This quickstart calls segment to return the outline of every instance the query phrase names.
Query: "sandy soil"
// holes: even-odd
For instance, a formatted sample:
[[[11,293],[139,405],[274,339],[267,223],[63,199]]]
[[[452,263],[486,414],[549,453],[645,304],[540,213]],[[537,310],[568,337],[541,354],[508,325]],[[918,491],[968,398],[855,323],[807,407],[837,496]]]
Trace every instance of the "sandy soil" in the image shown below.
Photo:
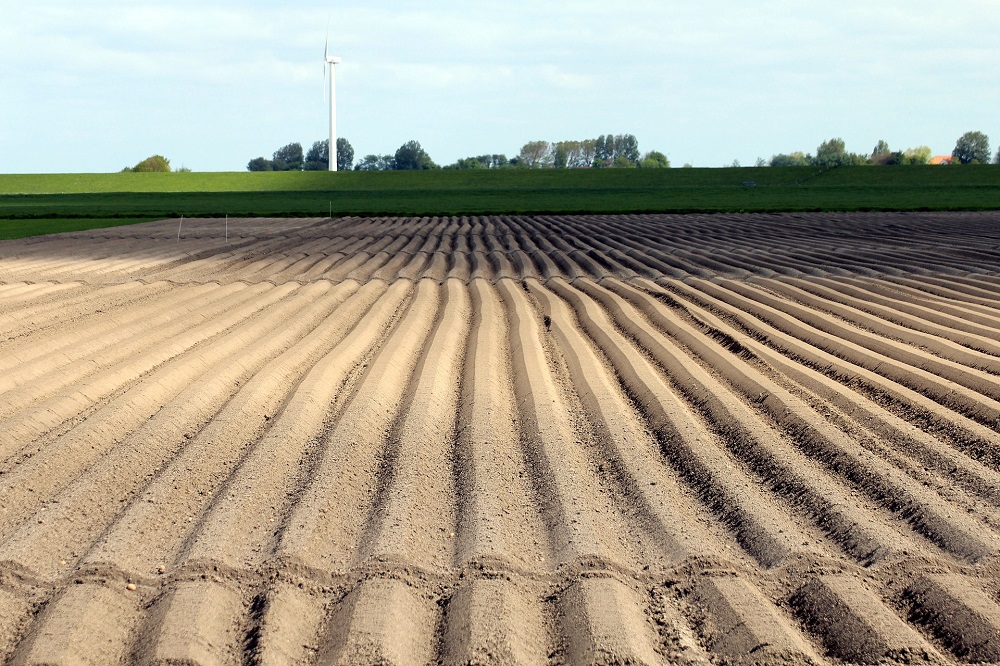
[[[804,664],[1000,662],[1000,214],[590,216],[388,219],[232,220],[208,220],[178,220],[0,243],[0,660],[21,664],[464,663]]]

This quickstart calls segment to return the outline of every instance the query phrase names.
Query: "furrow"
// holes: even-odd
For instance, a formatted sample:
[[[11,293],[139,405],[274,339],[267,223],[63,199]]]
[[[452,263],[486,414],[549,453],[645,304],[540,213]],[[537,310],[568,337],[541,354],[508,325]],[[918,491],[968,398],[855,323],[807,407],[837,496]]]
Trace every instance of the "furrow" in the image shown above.
[[[234,372],[227,383],[213,388],[227,392],[233,383],[238,384],[240,376],[253,361],[253,356],[245,360],[240,358],[242,347],[259,344],[266,350],[264,337],[326,290],[329,285],[314,285],[266,310],[263,316],[249,321],[231,331],[228,335],[200,350],[196,358],[162,367],[98,412],[31,456],[18,461],[0,484],[0,504],[5,510],[0,521],[4,535],[14,521],[24,518],[23,511],[35,511],[39,504],[48,500],[102,455],[150,420],[186,386],[213,371],[223,374]],[[23,487],[32,488],[31,501],[16,501]],[[203,416],[204,421],[212,417],[210,413]],[[202,395],[205,403],[211,399]]]
[[[300,426],[293,418],[306,413],[314,427],[321,426],[328,402],[307,391],[314,389],[319,375],[310,374],[288,400],[288,388],[299,381],[299,358],[283,357],[274,372],[260,373],[227,403],[224,409],[186,445],[129,506],[81,561],[81,566],[98,566],[110,564],[124,571],[155,575],[159,566],[174,565],[182,555],[188,540],[203,527],[208,528],[218,520],[213,515],[207,523],[202,515],[214,498],[228,496],[226,482],[245,457],[247,450],[271,432],[292,434],[288,429]],[[345,338],[338,350],[367,349],[387,319],[391,319],[408,289],[400,284],[376,302],[377,311],[370,313],[372,328]],[[276,528],[271,522],[282,508],[274,506],[265,514],[256,513],[251,516],[267,532]],[[259,559],[261,555],[239,549],[238,543],[231,546],[239,556]],[[262,536],[248,525],[245,531],[251,533],[250,543],[256,543]],[[229,548],[229,543],[214,543],[216,547]],[[334,384],[327,391],[336,392],[340,386]],[[192,543],[192,554],[198,551]]]
[[[463,380],[456,448],[456,485],[460,492],[458,526],[457,565],[472,562],[477,566],[533,570],[551,556],[551,548],[545,528],[533,499],[529,464],[521,447],[520,425],[513,385],[512,356],[509,343],[509,324],[499,294],[487,280],[473,280],[469,286],[472,302],[472,319]]]
[[[729,383],[747,399],[753,399],[808,457],[820,462],[852,483],[857,491],[866,493],[936,544],[959,557],[976,560],[1000,551],[1000,538],[984,532],[984,524],[968,518],[922,486],[861,447],[838,429],[829,427],[825,419],[789,392],[719,345],[705,342],[705,337],[678,318],[666,307],[644,294],[624,285],[614,285],[614,290],[636,302],[645,301],[644,313],[665,331],[693,351],[707,364],[718,370]],[[847,492],[840,501],[847,503]]]
[[[967,336],[961,337],[962,343],[950,339],[948,330],[938,326],[936,331],[928,333],[891,321],[897,314],[877,307],[872,314],[861,309],[836,302],[836,292],[774,281],[757,279],[753,282],[774,292],[803,304],[808,308],[830,313],[848,322],[873,332],[880,336],[901,342],[920,349],[929,351],[937,356],[971,368],[994,374],[1000,373],[1000,359],[996,358],[1000,351],[1000,346],[985,338],[979,345],[992,348],[993,352],[980,351],[970,348],[969,343],[976,344],[976,339],[967,341]],[[921,326],[921,322],[914,325]]]
[[[372,510],[383,485],[390,483],[395,476],[398,452],[391,449],[397,419],[407,397],[409,383],[426,340],[439,316],[440,286],[425,280],[418,283],[414,297],[405,315],[371,363],[357,388],[325,439],[321,456],[308,486],[289,518],[278,549],[278,555],[319,571],[345,571],[359,564],[361,542],[371,521],[379,519]]]
[[[605,470],[603,482],[609,495],[617,495],[624,512],[636,514],[632,534],[647,532],[654,541],[656,554],[649,559],[664,558],[666,563],[674,565],[696,554],[707,557],[724,552],[724,546],[698,528],[697,513],[690,508],[693,500],[672,475],[659,471],[664,465],[657,443],[628,400],[611,369],[592,347],[567,305],[533,279],[527,283],[547,314],[560,351],[566,360],[574,384],[601,445],[591,464]],[[569,290],[566,283],[556,279],[549,286],[564,294]],[[619,353],[611,358],[612,367],[629,362]]]
[[[768,566],[774,565],[795,552],[810,552],[810,548],[799,550],[813,539],[783,516],[784,512],[770,498],[756,490],[757,484],[727,453],[718,438],[664,377],[664,371],[673,377],[684,378],[679,372],[675,375],[676,352],[668,349],[645,322],[643,317],[626,302],[600,289],[588,290],[583,281],[578,281],[574,290],[559,281],[550,281],[551,288],[573,305],[584,329],[609,358],[632,399],[641,409],[658,441],[661,454],[678,472],[709,510],[731,529],[735,538],[758,562]],[[633,340],[652,353],[660,367],[655,365],[637,349]],[[618,325],[630,339],[618,331]]]
[[[806,364],[845,384],[858,386],[873,393],[879,400],[904,410],[909,417],[920,416],[937,431],[951,434],[956,446],[961,446],[966,453],[995,468],[1000,467],[1000,437],[995,431],[942,405],[921,393],[873,371],[814,346],[769,324],[766,320],[746,312],[726,301],[687,286],[683,283],[671,280],[659,283],[666,289],[724,314],[753,336],[795,361]]]
[[[71,375],[74,363],[87,359],[96,364],[106,366],[135,354],[136,350],[151,345],[188,325],[176,314],[226,299],[242,288],[219,288],[214,285],[188,289],[183,288],[143,306],[133,306],[125,313],[100,319],[88,325],[74,326],[72,331],[33,340],[31,345],[14,351],[0,362],[0,368],[10,370],[0,377],[0,394],[57,371],[61,374]],[[114,339],[113,332],[132,342],[124,344]]]
[[[757,317],[810,345],[865,368],[931,397],[944,406],[958,410],[982,422],[995,427],[1000,423],[1000,403],[989,396],[923,369],[870,350],[846,337],[830,337],[826,332],[766,304],[757,302],[739,293],[742,289],[730,290],[702,280],[693,280],[692,285],[699,290]],[[985,387],[991,380],[970,382]],[[999,390],[992,386],[990,393]]]
[[[880,558],[894,551],[888,536],[893,530],[865,509],[834,479],[829,478],[819,465],[797,452],[772,425],[764,420],[735,394],[696,363],[685,363],[686,354],[647,324],[643,326],[648,313],[634,309],[634,305],[590,282],[578,281],[577,285],[610,312],[616,324],[633,337],[660,363],[688,397],[708,416],[729,454],[754,470],[761,481],[747,481],[742,484],[752,489],[762,482],[813,520],[844,550],[861,563]],[[746,521],[751,528],[745,532],[765,540],[760,546],[744,540],[744,544],[762,563],[772,566],[796,550],[789,541],[791,535],[802,531],[774,523],[774,516],[788,512],[775,506],[765,517],[759,507],[746,517],[733,516],[740,523]],[[754,507],[773,506],[773,499],[765,504],[763,496],[749,506]],[[722,479],[733,476],[733,471],[719,471],[713,474]],[[739,501],[726,498],[722,506],[739,506]],[[734,489],[725,495],[745,496],[746,491]]]
[[[815,298],[806,306],[801,306],[786,300],[775,298],[756,287],[729,281],[719,281],[720,285],[756,302],[765,304],[774,310],[785,313],[828,336],[844,341],[859,349],[869,350],[878,355],[971,389],[989,399],[988,403],[1000,415],[1000,403],[993,399],[1000,395],[1000,388],[995,377],[962,364],[969,361],[984,365],[987,370],[995,371],[1000,367],[989,356],[972,352],[960,353],[955,348],[946,348],[942,341],[925,337],[918,340],[921,345],[939,353],[944,352],[962,357],[962,362],[956,362],[926,354],[911,346],[885,337],[891,328],[884,322],[875,325],[875,334],[859,328],[842,324],[816,308]],[[908,337],[911,341],[918,338],[916,333],[900,333],[897,329],[891,332]],[[873,323],[870,317],[865,323]]]
[[[386,562],[403,564],[431,571],[447,570],[453,564],[457,526],[454,446],[462,370],[471,311],[469,295],[465,285],[455,280],[446,282],[444,311],[414,372],[412,393],[405,414],[392,436],[390,446],[396,449],[391,478],[380,481],[381,487],[367,535],[361,540],[361,551],[370,564]]]
[[[111,399],[123,400],[127,388],[161,365],[184,355],[185,362],[189,357],[198,357],[196,348],[276,303],[296,289],[295,285],[286,287],[250,289],[234,298],[240,304],[226,312],[223,304],[215,304],[191,313],[196,325],[172,331],[173,336],[106,368],[94,367],[94,363],[83,362],[70,381],[64,381],[69,369],[61,368],[61,380],[52,380],[49,375],[40,378],[36,391],[31,393],[32,402],[18,399],[18,404],[26,407],[1,423],[6,429],[0,441],[0,456],[6,458],[40,436],[66,421]],[[159,386],[153,390],[172,391],[170,386]],[[77,375],[82,375],[82,381],[72,384]],[[87,373],[88,369],[97,369],[95,373]],[[257,299],[246,303],[255,294]],[[44,399],[35,400],[36,395]]]
[[[234,394],[259,375],[289,383],[312,363],[332,336],[339,334],[337,326],[317,329],[346,298],[358,288],[352,284],[344,284],[325,293],[321,287],[311,293],[305,290],[300,301],[310,303],[310,309],[290,325],[273,328],[248,352],[239,351],[196,380],[151,418],[127,435],[90,468],[75,475],[66,471],[70,457],[54,455],[42,468],[46,474],[74,479],[72,483],[24,524],[0,549],[0,559],[22,563],[40,576],[47,578],[68,572],[87,545],[92,544],[113,521],[115,517],[171,459],[179,454],[196,432],[213,419]],[[77,448],[89,442],[95,453],[113,442],[103,432],[101,441],[72,442]],[[345,306],[343,316],[349,315],[351,310]],[[78,466],[84,456],[74,458]]]
[[[736,353],[755,357],[815,397],[819,404],[816,408],[828,413],[834,410],[853,420],[860,433],[854,436],[862,445],[867,441],[886,440],[886,445],[864,444],[874,451],[891,459],[903,454],[911,459],[911,474],[917,473],[917,465],[932,468],[942,477],[949,477],[968,491],[995,502],[1000,502],[1000,473],[965,455],[953,450],[943,442],[889,411],[863,394],[849,388],[804,364],[795,362],[727,323],[714,314],[673,292],[667,297],[708,334],[721,338]],[[667,295],[659,286],[649,283],[637,284],[655,295]],[[945,488],[938,486],[937,491],[942,492]]]
[[[542,323],[521,285],[510,280],[500,280],[497,287],[506,308],[509,323],[514,389],[519,407],[522,441],[542,515],[547,521],[557,566],[623,567],[634,571],[636,555],[633,544],[618,539],[626,533],[622,518],[600,490],[599,471],[586,454],[582,440],[586,436],[575,428],[564,396],[551,367],[543,340]]]

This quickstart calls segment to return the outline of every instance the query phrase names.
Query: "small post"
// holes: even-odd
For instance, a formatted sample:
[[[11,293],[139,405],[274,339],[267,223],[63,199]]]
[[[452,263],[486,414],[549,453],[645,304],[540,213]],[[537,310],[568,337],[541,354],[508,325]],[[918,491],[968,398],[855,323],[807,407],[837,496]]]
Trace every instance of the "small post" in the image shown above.
[[[333,219],[332,218],[332,200],[330,200],[329,205],[329,218]]]
[[[181,233],[181,229],[183,221],[183,215],[181,215],[180,218],[179,222],[177,238],[177,242],[179,243]]]
[[[226,214],[225,229],[225,240],[227,244],[228,242],[228,213]]]

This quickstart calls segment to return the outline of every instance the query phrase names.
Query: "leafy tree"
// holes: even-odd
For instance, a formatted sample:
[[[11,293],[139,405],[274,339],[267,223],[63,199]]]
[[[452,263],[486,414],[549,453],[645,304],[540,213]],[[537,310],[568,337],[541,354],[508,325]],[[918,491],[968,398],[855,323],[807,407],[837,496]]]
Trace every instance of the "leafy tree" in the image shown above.
[[[635,136],[631,134],[619,135],[615,137],[615,150],[616,158],[623,157],[634,166],[639,161],[640,157],[638,146],[638,142]]]
[[[887,165],[901,165],[906,163],[903,151],[893,151],[887,154],[883,154],[883,158],[880,164]]]
[[[758,157],[755,162],[755,167],[767,167],[769,162],[762,157]]]
[[[778,154],[771,157],[770,166],[775,167],[808,166],[812,161],[812,157],[803,153],[799,150],[790,154]]]
[[[397,149],[393,159],[394,168],[398,170],[421,170],[436,169],[438,167],[422,147],[418,141],[412,140],[405,143]]]
[[[820,144],[818,148],[814,163],[820,166],[841,166],[848,162],[848,155],[846,151],[844,141],[840,138],[834,138]]]
[[[666,155],[658,151],[648,151],[642,158],[637,165],[642,168],[670,168],[670,163]]]
[[[341,137],[336,140],[337,148],[337,169],[340,171],[348,171],[352,168],[354,157],[354,150],[350,143],[346,138]]]
[[[364,157],[354,166],[354,170],[363,171],[376,171],[391,170],[395,169],[395,161],[393,155],[383,155],[369,154]]]
[[[593,166],[598,167],[607,166],[612,161],[611,154],[613,151],[613,137],[611,137],[611,146],[609,147],[608,143],[609,137],[605,135],[601,135],[595,140],[594,147],[594,151]]]
[[[272,161],[262,157],[251,159],[247,166],[247,170],[252,172],[259,171],[274,171],[274,166]]]
[[[126,167],[122,172],[170,172],[171,170],[168,159],[160,155],[153,155],[141,161],[133,167]]]
[[[278,171],[295,171],[302,170],[305,161],[302,147],[300,143],[291,143],[277,150],[273,155],[273,170]]]
[[[577,164],[578,167],[588,167],[592,166],[596,158],[596,140],[592,139],[587,139],[580,142],[580,151]]]
[[[496,169],[497,168],[505,168],[511,166],[511,162],[506,155],[502,154],[492,154],[490,157],[490,168]]]
[[[595,140],[593,165],[597,167],[634,166],[639,162],[640,156],[636,136],[629,134],[621,135],[601,135]],[[627,166],[624,161],[618,161],[619,156],[630,162]]]
[[[928,164],[932,156],[932,151],[930,147],[926,146],[918,146],[920,147],[906,149],[903,154],[903,163],[911,165],[924,165]]]
[[[988,136],[981,132],[977,131],[965,132],[958,140],[952,154],[953,159],[962,164],[985,164],[990,162],[990,156],[989,141]]]
[[[485,169],[489,169],[489,162],[482,158],[489,156],[477,156],[475,157],[461,158],[451,165],[446,165],[443,169],[456,170],[462,170]]]
[[[523,146],[520,151],[518,157],[519,164],[528,168],[543,168],[552,166],[554,157],[552,147],[550,143],[546,141],[530,141]]]
[[[618,155],[612,164],[612,168],[635,168],[637,165],[637,163],[632,161],[624,155]]]
[[[994,163],[996,164],[1000,164],[1000,148],[998,148],[998,151],[994,159]]]
[[[487,154],[478,156],[460,159],[455,163],[444,168],[451,169],[467,170],[470,169],[492,169],[505,168],[510,166],[510,162],[504,154]]]
[[[889,146],[887,142],[883,140],[879,140],[876,145],[872,152],[872,156],[889,153],[891,152]]]
[[[306,154],[305,160],[304,169],[308,171],[316,171],[327,170],[329,167],[329,141],[327,140],[313,142],[312,146]]]

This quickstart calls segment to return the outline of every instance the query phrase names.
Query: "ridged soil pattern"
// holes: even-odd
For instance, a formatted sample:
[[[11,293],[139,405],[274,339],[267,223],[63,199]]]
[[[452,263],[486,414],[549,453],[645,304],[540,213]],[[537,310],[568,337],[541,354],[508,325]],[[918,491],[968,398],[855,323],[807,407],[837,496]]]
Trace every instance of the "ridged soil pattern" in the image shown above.
[[[996,213],[562,216],[173,220],[0,243],[0,661],[18,664],[741,664],[1000,663],[1000,217]]]

